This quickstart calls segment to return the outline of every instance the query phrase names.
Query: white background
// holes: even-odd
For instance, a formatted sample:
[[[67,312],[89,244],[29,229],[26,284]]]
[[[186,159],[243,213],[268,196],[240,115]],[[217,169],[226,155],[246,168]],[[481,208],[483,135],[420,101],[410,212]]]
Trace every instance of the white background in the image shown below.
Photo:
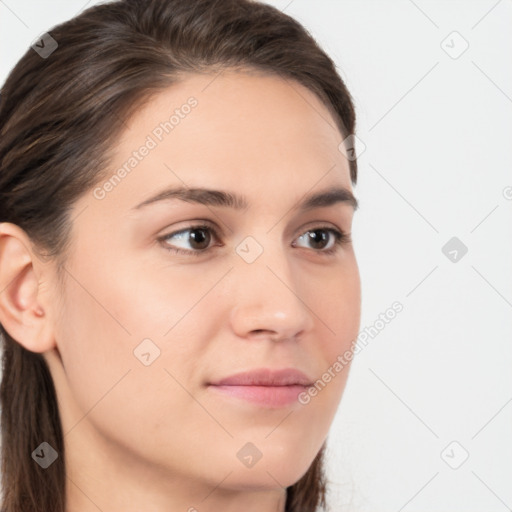
[[[358,118],[359,179],[355,191],[361,205],[354,218],[353,237],[362,277],[363,303],[361,330],[372,325],[396,300],[405,308],[356,356],[340,408],[329,436],[330,503],[333,511],[377,512],[504,512],[512,507],[512,202],[512,133],[512,1],[354,0],[275,0],[270,2],[303,23],[336,63],[356,103]],[[85,8],[85,1],[37,1],[1,0],[0,5],[0,82],[4,81],[8,72],[36,37]],[[442,253],[442,247],[454,236],[466,245],[469,251],[455,263]],[[466,451],[470,457],[457,469],[451,469],[462,461]]]

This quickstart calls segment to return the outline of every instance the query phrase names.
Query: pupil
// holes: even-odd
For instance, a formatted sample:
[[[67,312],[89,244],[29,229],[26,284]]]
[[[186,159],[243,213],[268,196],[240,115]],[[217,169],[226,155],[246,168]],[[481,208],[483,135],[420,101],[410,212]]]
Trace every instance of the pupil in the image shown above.
[[[209,237],[208,237],[204,235],[206,231],[207,230],[201,229],[196,229],[192,231],[191,232],[191,237],[193,242],[195,243],[202,244],[206,239],[206,246],[208,246]],[[198,237],[197,233],[201,233]],[[198,248],[202,248],[204,247],[200,247]]]
[[[315,243],[318,243],[319,239],[320,241],[321,242],[325,242],[327,238],[327,234],[325,231],[321,230],[313,230],[309,236],[311,240]]]

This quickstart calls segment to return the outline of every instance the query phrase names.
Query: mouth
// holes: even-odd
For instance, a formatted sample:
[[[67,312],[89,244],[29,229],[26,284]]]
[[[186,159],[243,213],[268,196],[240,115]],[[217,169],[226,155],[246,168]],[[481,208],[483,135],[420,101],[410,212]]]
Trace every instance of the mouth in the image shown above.
[[[312,380],[299,370],[292,368],[277,370],[263,368],[229,376],[208,384],[209,389],[229,399],[242,400],[267,408],[279,408],[286,407],[298,402],[298,395],[313,384]]]
[[[289,406],[295,402],[298,402],[298,395],[308,388],[305,386],[294,385],[280,386],[224,386],[210,385],[210,388],[226,396],[251,402],[265,407],[278,408]]]

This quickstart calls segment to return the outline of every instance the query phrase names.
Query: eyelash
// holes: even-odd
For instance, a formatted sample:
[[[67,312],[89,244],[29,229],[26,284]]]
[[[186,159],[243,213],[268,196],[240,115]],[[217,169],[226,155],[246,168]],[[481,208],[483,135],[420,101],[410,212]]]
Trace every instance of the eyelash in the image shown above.
[[[158,241],[162,243],[164,249],[173,253],[183,255],[187,255],[200,256],[210,251],[213,247],[200,250],[187,250],[166,245],[165,242],[176,235],[189,231],[200,230],[206,230],[212,233],[217,240],[220,239],[217,232],[218,231],[211,226],[202,224],[187,227],[183,229],[170,233],[158,238]],[[329,232],[335,237],[334,246],[327,250],[317,250],[313,249],[313,251],[327,256],[331,256],[338,252],[343,244],[347,244],[351,242],[350,234],[327,226],[317,226],[309,229],[299,236],[315,231],[323,230]]]

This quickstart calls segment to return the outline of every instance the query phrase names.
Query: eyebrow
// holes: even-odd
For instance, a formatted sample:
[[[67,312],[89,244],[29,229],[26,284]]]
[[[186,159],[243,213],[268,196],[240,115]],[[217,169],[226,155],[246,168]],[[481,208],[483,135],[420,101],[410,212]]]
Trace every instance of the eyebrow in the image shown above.
[[[182,201],[210,206],[225,207],[237,210],[244,210],[248,208],[249,204],[245,196],[238,195],[232,192],[202,188],[188,188],[180,187],[165,189],[134,207],[134,210],[140,209],[151,204],[166,200],[178,199]],[[359,207],[357,199],[349,189],[342,187],[331,187],[318,192],[307,195],[294,209],[303,212],[317,208],[328,207],[338,203],[345,203],[351,206],[355,212]]]

